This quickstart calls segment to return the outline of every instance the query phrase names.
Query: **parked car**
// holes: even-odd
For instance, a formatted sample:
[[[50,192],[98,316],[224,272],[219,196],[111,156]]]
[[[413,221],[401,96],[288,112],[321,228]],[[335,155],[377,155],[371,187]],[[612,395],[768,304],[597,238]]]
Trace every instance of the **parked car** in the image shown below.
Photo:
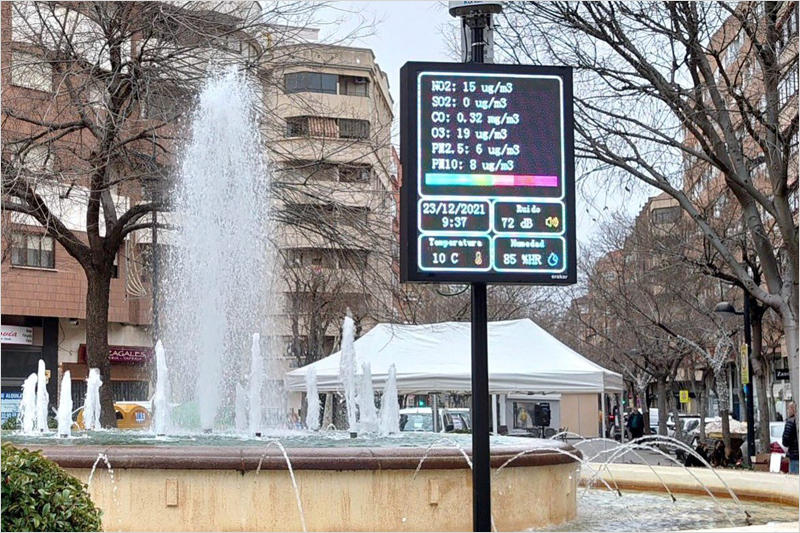
[[[150,427],[151,423],[151,402],[122,401],[114,403],[118,429],[145,429]],[[80,429],[84,429],[83,416],[83,406],[73,411],[74,424]]]
[[[411,432],[430,432],[434,430],[432,408],[428,407],[422,408],[408,408],[400,410],[400,430]],[[471,429],[469,413],[469,409],[458,408],[450,409],[444,408],[438,410],[439,420],[439,432],[469,432]]]

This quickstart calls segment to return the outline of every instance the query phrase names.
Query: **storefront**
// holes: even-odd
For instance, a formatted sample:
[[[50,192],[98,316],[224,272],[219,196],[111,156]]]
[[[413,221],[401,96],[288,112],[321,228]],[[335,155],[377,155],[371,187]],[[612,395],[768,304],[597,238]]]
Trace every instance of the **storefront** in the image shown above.
[[[18,417],[23,382],[32,373],[36,373],[38,369],[38,360],[43,359],[48,372],[48,381],[47,386],[51,408],[56,405],[57,391],[57,383],[53,377],[58,365],[58,318],[3,316],[0,336],[2,343],[0,366],[2,373],[2,393],[0,400],[3,422],[12,417]]]
[[[153,358],[153,349],[145,346],[122,346],[110,345],[109,350],[109,358],[111,362],[111,369],[110,384],[115,402],[126,401],[147,401],[150,396],[149,384]],[[83,405],[86,392],[86,381],[89,369],[86,356],[86,344],[80,344],[78,352],[78,363],[62,363],[60,367],[61,375],[68,370],[71,374],[73,403],[77,406]],[[104,378],[104,387],[110,382]]]

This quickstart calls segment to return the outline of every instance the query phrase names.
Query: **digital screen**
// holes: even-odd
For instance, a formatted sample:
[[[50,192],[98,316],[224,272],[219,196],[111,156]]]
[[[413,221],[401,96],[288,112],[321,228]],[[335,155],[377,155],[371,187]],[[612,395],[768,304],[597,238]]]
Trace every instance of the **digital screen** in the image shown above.
[[[572,74],[569,68],[482,64],[407,63],[401,71],[401,151],[403,170],[401,197],[401,274],[404,281],[566,284],[575,282],[574,174],[572,120]]]

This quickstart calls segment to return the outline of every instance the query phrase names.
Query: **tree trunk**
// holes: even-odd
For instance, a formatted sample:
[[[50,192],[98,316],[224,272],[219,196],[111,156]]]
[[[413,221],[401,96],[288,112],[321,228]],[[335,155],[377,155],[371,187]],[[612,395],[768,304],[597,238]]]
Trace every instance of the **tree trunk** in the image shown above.
[[[705,433],[705,428],[707,413],[707,408],[708,398],[699,390],[704,390],[704,387],[701,386],[696,393],[696,397],[698,404],[698,414],[700,419],[699,432],[699,441],[701,442],[705,441],[706,436]]]
[[[674,438],[681,440],[682,435],[682,427],[679,410],[679,399],[676,399],[674,393],[675,382],[671,381],[670,385],[669,404],[671,412],[675,425]]]
[[[755,453],[767,453],[770,444],[769,429],[770,416],[767,393],[767,387],[769,379],[769,366],[763,355],[763,313],[756,308],[758,302],[752,301],[750,307],[751,311],[752,351],[750,357],[754,375],[751,377],[758,403],[758,425],[755,429],[759,443]]]
[[[799,345],[798,336],[799,332],[798,327],[797,315],[790,310],[781,310],[782,323],[790,371],[792,399],[797,403],[800,396],[798,393],[798,386],[800,378],[798,366],[798,351]],[[800,424],[797,424],[799,434],[800,436]],[[796,291],[794,291],[793,298],[797,297]]]
[[[715,385],[719,407],[719,414],[721,421],[721,425],[723,440],[726,449],[726,453],[730,452],[731,447],[730,424],[730,404],[728,396],[729,392],[728,383],[728,373],[729,369],[727,363],[714,375]]]
[[[663,436],[667,436],[667,424],[668,410],[667,406],[666,377],[660,376],[656,378],[657,394],[657,405],[659,414],[658,421],[658,433]]]
[[[113,389],[111,381],[111,364],[109,356],[108,334],[109,304],[111,274],[110,269],[106,272],[86,271],[88,285],[86,305],[86,342],[87,360],[89,368],[99,368],[104,385],[100,388],[101,422],[103,428],[115,428],[117,425],[113,397]]]

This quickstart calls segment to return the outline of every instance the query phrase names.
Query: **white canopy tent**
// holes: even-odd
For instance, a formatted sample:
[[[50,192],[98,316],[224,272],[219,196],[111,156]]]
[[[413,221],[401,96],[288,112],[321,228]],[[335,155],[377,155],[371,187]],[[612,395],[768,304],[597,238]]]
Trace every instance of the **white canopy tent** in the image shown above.
[[[359,371],[362,363],[370,363],[373,382],[378,388],[384,384],[390,364],[395,364],[398,392],[405,394],[417,393],[471,391],[471,325],[462,321],[427,325],[379,324],[355,342],[356,359]],[[593,363],[562,343],[529,319],[506,321],[488,323],[489,387],[491,394],[503,394],[516,392],[599,393],[621,392],[623,388],[622,376]],[[319,392],[335,392],[343,389],[339,376],[340,351],[319,361],[288,372],[285,376],[285,384],[288,391],[305,391],[305,374],[311,366],[316,370]]]

